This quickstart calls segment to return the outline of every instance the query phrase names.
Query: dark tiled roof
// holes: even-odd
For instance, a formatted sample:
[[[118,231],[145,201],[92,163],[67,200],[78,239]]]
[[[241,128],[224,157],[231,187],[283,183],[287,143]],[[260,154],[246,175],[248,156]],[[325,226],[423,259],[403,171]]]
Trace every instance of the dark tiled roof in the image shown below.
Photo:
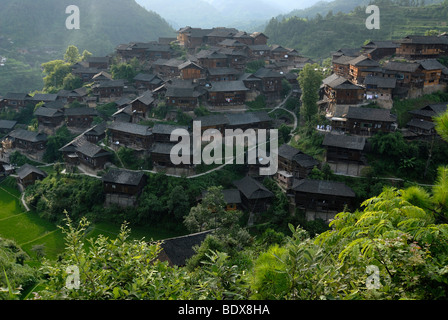
[[[56,101],[57,97],[58,99],[58,94],[35,94],[34,96],[29,98],[28,100],[33,101],[38,101],[36,102],[44,101],[44,102],[48,101],[48,102],[52,101]]]
[[[364,148],[366,144],[366,138],[364,137],[356,136],[342,135],[330,134],[326,134],[322,143],[323,146],[328,146],[348,149],[355,150],[360,150],[360,151],[364,150]]]
[[[347,114],[346,118],[349,119],[354,119],[365,120],[378,121],[393,122],[397,120],[391,116],[390,111],[391,110],[383,109],[372,108],[354,107],[350,107]]]
[[[278,156],[289,160],[292,160],[294,156],[302,152],[298,149],[286,144],[284,144],[280,146],[278,150]]]
[[[234,81],[227,81],[211,82],[211,87],[210,87],[206,89],[210,92],[228,92],[245,91],[249,91],[249,89],[245,86],[243,81],[241,80],[236,80]]]
[[[396,78],[388,78],[373,76],[367,76],[364,81],[364,83],[366,86],[371,85],[377,86],[379,88],[395,88],[396,86]]]
[[[438,116],[442,114],[447,111],[448,106],[448,102],[444,102],[446,103],[434,104],[430,104],[420,109],[409,111],[410,114],[418,115],[428,117],[433,117]]]
[[[352,65],[360,67],[375,67],[379,66],[379,63],[367,57],[367,56],[362,55],[360,56],[355,58],[350,61],[350,65]]]
[[[160,134],[171,135],[172,132],[176,129],[181,129],[189,131],[187,126],[183,126],[164,124],[156,123],[153,128],[152,130],[153,134]]]
[[[246,198],[251,200],[256,199],[272,198],[275,195],[270,191],[258,181],[248,176],[240,180],[232,182],[238,189]]]
[[[148,126],[141,125],[132,123],[118,122],[112,122],[112,123],[108,125],[108,129],[112,130],[117,131],[134,134],[144,136],[148,136],[152,135],[152,131],[150,127]]]
[[[145,174],[142,172],[131,171],[122,169],[112,169],[106,173],[102,178],[103,182],[107,182],[119,184],[135,186],[139,185]]]
[[[94,158],[111,155],[111,153],[92,143],[87,140],[84,134],[81,134],[73,140],[58,150],[60,151],[70,153],[78,152],[82,154],[91,158]]]
[[[393,71],[406,72],[414,72],[420,67],[420,63],[414,62],[405,62],[389,61],[384,67],[384,69]]]
[[[8,100],[25,100],[30,97],[28,94],[24,93],[12,93],[8,92],[3,98],[3,99]]]
[[[98,115],[98,113],[95,109],[88,107],[81,107],[77,108],[70,108],[64,109],[64,112],[66,116],[94,116]]]
[[[153,98],[153,94],[151,91],[147,91],[142,94],[142,95],[138,97],[130,103],[132,104],[137,101],[138,101],[146,105],[148,105],[152,104],[155,100],[154,96]]]
[[[16,172],[20,179],[23,179],[32,173],[36,173],[41,176],[44,177],[48,176],[47,175],[45,172],[29,164],[25,164],[19,168]]]
[[[326,85],[334,89],[345,89],[345,90],[349,89],[353,90],[364,89],[360,86],[356,85],[347,79],[343,77],[336,74],[332,74],[332,75],[328,77],[323,80],[323,85]]]
[[[1,120],[0,118],[0,129],[7,130],[12,130],[15,126],[17,123],[17,121],[9,120]]]
[[[446,67],[445,66],[441,64],[438,60],[434,59],[429,59],[421,61],[420,62],[421,66],[426,70],[442,70]]]
[[[65,114],[58,109],[49,108],[42,106],[43,107],[39,107],[34,113],[35,116],[50,117],[61,117]]]
[[[209,115],[196,118],[194,121],[199,121],[201,122],[201,126],[206,127],[210,126],[225,125],[229,123],[228,119],[225,117],[221,115],[215,115],[211,114],[213,115]]]
[[[296,154],[293,158],[294,161],[304,168],[314,168],[314,167],[319,165],[319,161],[308,155],[303,153],[298,153],[300,154]]]
[[[36,142],[47,141],[47,135],[43,133],[40,133],[26,130],[22,129],[17,129],[8,134],[8,136],[13,138],[16,139],[23,140],[31,142]]]
[[[430,121],[426,121],[422,119],[419,119],[413,118],[405,125],[408,127],[414,127],[426,130],[430,130],[435,128],[435,123]]]
[[[272,121],[267,112],[251,112],[253,113],[231,114],[226,114],[225,116],[228,120],[229,125],[234,126],[252,124],[263,122],[267,122]]]
[[[175,238],[167,239],[162,241],[161,246],[162,250],[158,258],[162,261],[168,261],[170,265],[180,266],[184,266],[187,260],[192,257],[196,253],[193,247],[200,246],[206,237],[212,231],[208,231],[204,232],[198,233]]]
[[[431,36],[409,35],[397,42],[401,43],[426,44],[448,44],[448,40],[446,37],[432,36]]]
[[[281,73],[268,68],[260,68],[260,69],[256,71],[253,75],[258,78],[282,78],[284,77]]]
[[[354,191],[343,183],[331,181],[317,180],[304,179],[297,182],[292,188],[294,191],[303,193],[316,194],[328,195],[348,197],[355,197]]]
[[[237,70],[233,68],[223,67],[221,68],[210,68],[208,69],[208,73],[213,76],[220,75],[235,75],[240,74],[240,71]]]

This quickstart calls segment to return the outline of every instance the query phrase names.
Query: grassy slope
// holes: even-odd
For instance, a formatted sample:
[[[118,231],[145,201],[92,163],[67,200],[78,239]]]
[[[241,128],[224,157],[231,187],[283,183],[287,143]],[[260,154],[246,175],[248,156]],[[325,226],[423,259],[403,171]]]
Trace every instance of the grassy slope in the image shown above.
[[[444,4],[439,4],[423,7],[410,7],[384,3],[378,5],[380,12],[380,29],[368,30],[365,25],[366,20],[369,15],[365,13],[365,8],[359,7],[348,14],[337,14],[321,19],[306,20],[295,17],[282,20],[272,19],[264,31],[270,38],[270,42],[297,49],[304,55],[316,59],[321,59],[329,57],[332,51],[345,47],[353,48],[361,46],[366,39],[377,40],[389,40],[398,39],[410,34],[423,34],[429,30],[437,29],[441,32],[447,32],[446,18],[448,14],[448,6]]]

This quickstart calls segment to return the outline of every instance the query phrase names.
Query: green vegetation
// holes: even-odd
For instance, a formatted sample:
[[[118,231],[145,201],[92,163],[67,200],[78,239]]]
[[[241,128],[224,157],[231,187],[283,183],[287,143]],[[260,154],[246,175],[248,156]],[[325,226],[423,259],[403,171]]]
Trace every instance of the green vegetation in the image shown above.
[[[366,39],[374,39],[389,40],[401,38],[410,34],[423,34],[427,31],[436,29],[440,32],[448,32],[448,27],[445,22],[448,15],[448,6],[446,2],[424,6],[414,6],[408,1],[377,0],[370,3],[379,6],[381,15],[380,29],[368,30],[365,26],[365,21],[369,15],[365,13],[366,2],[353,9],[350,13],[334,12],[325,16],[319,15],[315,16],[309,15],[308,19],[295,16],[287,17],[273,18],[266,27],[265,33],[269,38],[270,43],[280,44],[286,47],[298,49],[302,55],[316,59],[323,59],[329,57],[331,52],[344,48],[356,48],[361,46]]]

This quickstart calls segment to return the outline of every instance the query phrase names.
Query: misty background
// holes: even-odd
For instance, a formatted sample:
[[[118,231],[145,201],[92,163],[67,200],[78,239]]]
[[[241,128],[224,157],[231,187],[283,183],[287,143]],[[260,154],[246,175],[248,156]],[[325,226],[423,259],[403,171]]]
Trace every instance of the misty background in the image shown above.
[[[198,27],[202,28],[223,27],[232,27],[249,31],[255,31],[266,24],[270,19],[279,15],[286,14],[292,11],[307,8],[319,2],[328,3],[324,1],[314,0],[167,0],[137,0],[135,1],[148,10],[154,11],[160,15],[176,29],[186,26]],[[358,0],[359,3],[363,3],[363,0]]]

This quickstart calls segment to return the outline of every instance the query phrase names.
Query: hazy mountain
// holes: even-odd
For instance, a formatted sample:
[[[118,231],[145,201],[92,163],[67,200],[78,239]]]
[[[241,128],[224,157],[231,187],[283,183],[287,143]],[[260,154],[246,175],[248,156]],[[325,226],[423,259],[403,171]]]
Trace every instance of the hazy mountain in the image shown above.
[[[161,36],[174,36],[174,30],[156,13],[147,11],[133,0],[4,0],[0,0],[0,36],[10,38],[15,45],[26,49],[40,47],[53,48],[57,50],[66,48],[68,44],[73,44],[97,54],[105,54],[114,49],[117,44],[133,41],[145,41],[156,40]],[[69,16],[66,12],[66,8],[70,5],[77,5],[80,10],[80,30],[67,30],[66,25],[66,20]]]
[[[354,9],[359,6],[366,6],[370,4],[373,0],[342,0],[324,1],[320,0],[320,1],[311,6],[304,8],[300,8],[298,7],[286,14],[280,15],[278,19],[288,18],[294,16],[302,18],[314,18],[318,13],[322,16],[327,15],[330,11],[334,14],[337,14],[338,12],[345,13],[349,13]],[[442,2],[444,0],[423,0],[424,4],[428,5]],[[409,3],[416,2],[412,0],[403,0],[401,4],[406,5],[406,1]],[[422,0],[415,0],[420,4],[422,3]],[[381,10],[381,5],[379,5],[379,6]]]
[[[0,57],[6,57],[6,61],[0,65],[0,95],[11,91],[20,92],[42,89],[42,76],[40,67],[43,62],[62,58],[68,45],[74,44],[82,51],[86,49],[96,55],[105,55],[113,52],[116,46],[121,43],[128,43],[132,41],[147,41],[156,40],[162,36],[168,36],[175,37],[176,33],[165,20],[155,13],[147,11],[133,0],[0,0]],[[77,5],[80,10],[80,30],[67,30],[66,25],[66,19],[71,15],[66,13],[66,8],[70,5]]]
[[[217,0],[135,0],[146,8],[154,11],[158,13],[172,25],[176,29],[186,26],[208,28],[220,26],[229,27],[234,27],[239,29],[248,31],[255,26],[261,25],[265,23],[270,19],[280,14],[289,12],[293,9],[306,7],[313,4],[319,0],[310,0],[312,1],[301,0]]]

